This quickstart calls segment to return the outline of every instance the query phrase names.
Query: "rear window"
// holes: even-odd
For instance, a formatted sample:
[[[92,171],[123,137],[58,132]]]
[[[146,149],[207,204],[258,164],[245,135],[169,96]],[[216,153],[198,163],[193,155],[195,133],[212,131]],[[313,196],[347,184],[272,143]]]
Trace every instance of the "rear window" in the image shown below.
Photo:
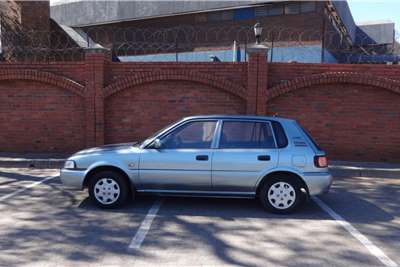
[[[320,147],[314,140],[311,136],[303,127],[299,125],[299,127],[308,138],[310,140],[317,150],[322,151],[322,149]]]

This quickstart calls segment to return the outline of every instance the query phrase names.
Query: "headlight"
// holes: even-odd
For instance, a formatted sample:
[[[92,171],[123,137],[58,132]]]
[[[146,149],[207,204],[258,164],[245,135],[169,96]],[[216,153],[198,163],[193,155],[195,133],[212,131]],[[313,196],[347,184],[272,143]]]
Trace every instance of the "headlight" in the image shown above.
[[[71,160],[67,160],[64,165],[64,169],[75,169],[76,167],[75,161]]]

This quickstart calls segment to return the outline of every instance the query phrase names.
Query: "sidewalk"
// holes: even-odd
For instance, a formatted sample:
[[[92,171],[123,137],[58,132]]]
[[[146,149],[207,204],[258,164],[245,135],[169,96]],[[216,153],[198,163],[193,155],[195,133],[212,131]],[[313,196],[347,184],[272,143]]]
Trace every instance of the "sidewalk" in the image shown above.
[[[338,161],[329,161],[329,167],[330,171],[334,177],[356,176],[361,177],[370,177],[393,178],[400,178],[400,164],[389,163],[379,162],[360,162]]]
[[[338,177],[355,176],[368,177],[400,178],[400,164],[385,163],[363,162],[335,161],[330,161],[329,168],[333,176]],[[0,152],[0,168],[37,168],[42,169],[46,168],[53,169],[61,168],[63,166],[64,162],[68,155],[58,154],[37,154],[29,153],[25,154],[15,153],[8,153]]]
[[[65,159],[70,155],[60,154],[24,153],[25,154],[17,153],[10,153],[0,152],[0,168],[35,168],[46,169],[44,168],[53,169],[60,168],[63,166]]]

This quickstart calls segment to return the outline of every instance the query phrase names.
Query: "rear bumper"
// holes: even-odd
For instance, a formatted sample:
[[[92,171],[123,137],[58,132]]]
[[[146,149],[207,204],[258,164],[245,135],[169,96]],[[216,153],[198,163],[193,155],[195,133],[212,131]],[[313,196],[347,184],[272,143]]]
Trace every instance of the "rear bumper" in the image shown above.
[[[313,173],[305,173],[304,172],[303,177],[308,187],[309,193],[310,196],[323,194],[328,192],[332,184],[333,180],[333,178],[331,174],[327,172],[315,172],[317,173],[311,172]]]
[[[63,184],[64,185],[69,188],[73,189],[82,190],[83,188],[83,184],[86,174],[86,170],[75,170],[61,169],[60,172],[60,177]]]

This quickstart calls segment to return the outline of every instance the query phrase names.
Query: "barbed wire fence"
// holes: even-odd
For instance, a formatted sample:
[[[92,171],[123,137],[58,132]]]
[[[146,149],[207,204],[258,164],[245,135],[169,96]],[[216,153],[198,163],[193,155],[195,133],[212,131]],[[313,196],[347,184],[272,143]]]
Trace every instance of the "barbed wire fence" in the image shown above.
[[[35,62],[50,61],[78,61],[84,59],[85,49],[96,47],[103,47],[110,50],[114,61],[247,61],[247,48],[255,43],[254,30],[252,26],[223,25],[215,27],[185,26],[166,28],[120,28],[108,26],[81,29],[63,28],[53,24],[52,31],[1,31],[1,50],[4,61],[31,61]],[[272,62],[338,63],[376,63],[399,62],[398,41],[391,45],[385,44],[377,44],[367,36],[357,37],[357,42],[350,43],[337,31],[302,30],[275,26],[276,27],[264,27],[261,38],[261,43],[269,48],[268,59]],[[395,40],[399,41],[399,34],[395,33]]]

